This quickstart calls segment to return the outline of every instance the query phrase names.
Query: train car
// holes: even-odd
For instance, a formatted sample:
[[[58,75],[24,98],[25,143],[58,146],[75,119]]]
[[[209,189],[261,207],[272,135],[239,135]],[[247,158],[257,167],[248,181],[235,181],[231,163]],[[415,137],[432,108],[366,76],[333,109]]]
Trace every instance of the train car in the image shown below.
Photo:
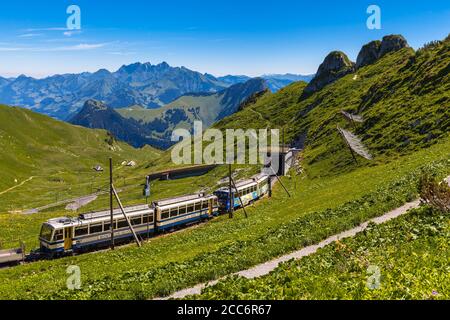
[[[257,183],[258,197],[259,198],[263,197],[264,196],[269,193],[269,189],[270,189],[269,185],[270,181],[270,176],[264,173],[262,173],[253,177],[253,180]]]
[[[39,239],[40,241],[40,251],[45,254],[51,256],[57,256],[72,252],[80,252],[109,245],[111,240],[110,219],[110,210],[104,211],[82,214],[77,218],[67,218],[67,217],[52,219],[42,225]],[[147,205],[142,205],[124,208],[127,216],[131,223],[136,233],[142,236],[148,236],[154,232],[154,222],[155,214],[154,209]],[[114,238],[116,242],[126,241],[132,238],[133,235],[123,214],[120,209],[113,210],[113,218]]]
[[[197,222],[204,219],[208,219],[218,215],[218,200],[216,196],[212,195],[194,194],[180,197],[161,200],[154,202],[153,206],[156,213],[156,227],[158,231],[166,231]]]
[[[12,249],[0,250],[0,266],[7,265],[13,265],[21,263],[25,261],[25,248],[23,244],[22,244],[20,248]]]
[[[260,174],[255,176],[250,179],[243,181],[237,182],[235,188],[232,188],[232,193],[231,197],[234,210],[242,206],[246,206],[257,200],[269,192],[269,176],[264,174]],[[229,188],[224,187],[213,193],[219,198],[219,210],[222,212],[229,212],[230,208],[230,192]]]

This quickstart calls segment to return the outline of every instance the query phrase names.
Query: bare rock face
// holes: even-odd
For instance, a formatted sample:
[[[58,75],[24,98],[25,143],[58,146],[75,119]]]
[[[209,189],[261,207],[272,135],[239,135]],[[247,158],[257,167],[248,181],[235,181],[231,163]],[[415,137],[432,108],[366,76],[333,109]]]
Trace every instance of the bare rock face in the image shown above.
[[[399,35],[389,35],[384,37],[382,41],[374,41],[364,45],[358,55],[356,65],[356,69],[372,64],[387,54],[393,52],[400,50],[404,48],[409,47],[407,41],[403,36]]]
[[[384,37],[383,37],[378,58],[380,58],[389,53],[392,52],[400,50],[409,46],[406,40],[403,36],[399,35],[389,35]]]
[[[372,64],[378,60],[381,45],[381,41],[377,40],[378,41],[373,41],[363,46],[361,50],[358,55],[356,63],[356,68],[358,69],[365,66]]]
[[[339,79],[350,73],[355,72],[355,64],[352,62],[350,60],[345,53],[338,51],[333,51],[328,55],[320,66],[316,75],[314,78],[304,90],[304,95],[308,96],[309,95],[320,90],[327,85],[334,82]]]

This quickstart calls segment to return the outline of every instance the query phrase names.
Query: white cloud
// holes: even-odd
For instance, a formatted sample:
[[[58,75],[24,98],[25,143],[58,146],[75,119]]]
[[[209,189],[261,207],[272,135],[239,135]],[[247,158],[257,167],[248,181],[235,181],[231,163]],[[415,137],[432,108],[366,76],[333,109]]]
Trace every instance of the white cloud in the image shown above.
[[[35,35],[35,32],[58,32],[62,31],[64,36],[70,37],[73,35],[80,34],[83,32],[82,31],[78,29],[76,30],[70,29],[66,27],[51,27],[47,28],[33,28],[27,29],[24,31],[28,33],[27,34],[23,36],[31,35]]]
[[[18,36],[21,38],[29,38],[42,36],[42,33],[25,33],[27,34],[22,34]]]
[[[53,49],[52,51],[76,51],[91,50],[101,48],[106,46],[108,44],[103,43],[100,43],[96,44],[80,44],[71,46],[59,47]]]
[[[108,52],[108,54],[112,55],[123,56],[127,56],[134,55],[137,53],[135,52],[131,52],[115,51],[111,51],[113,52]]]
[[[104,43],[90,44],[82,43],[77,45],[48,48],[40,47],[0,47],[0,52],[49,52],[70,51],[80,51],[93,50],[105,47],[108,43]]]
[[[31,28],[26,30],[27,32],[31,32],[48,31],[69,31],[69,29],[65,27],[51,27],[49,28]]]
[[[0,52],[7,52],[20,51],[24,48],[12,47],[0,47]]]
[[[83,32],[80,30],[69,30],[71,31],[67,31],[63,32],[63,35],[68,37],[72,37],[70,36],[80,34]]]

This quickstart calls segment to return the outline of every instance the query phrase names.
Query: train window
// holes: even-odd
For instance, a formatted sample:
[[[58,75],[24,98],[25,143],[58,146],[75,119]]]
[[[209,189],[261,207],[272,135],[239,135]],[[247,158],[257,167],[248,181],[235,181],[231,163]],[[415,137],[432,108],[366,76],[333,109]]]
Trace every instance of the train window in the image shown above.
[[[219,192],[221,193],[217,193],[216,195],[219,199],[223,200],[227,200],[228,198],[228,192]]]
[[[186,214],[186,206],[181,207],[179,209],[179,213],[180,215],[185,214]]]
[[[124,219],[118,221],[118,226],[117,228],[119,229],[127,227],[128,225],[127,221]]]
[[[52,236],[53,228],[50,226],[46,224],[44,224],[41,229],[41,232],[40,237],[48,241],[50,241]]]
[[[161,219],[165,219],[169,218],[169,211],[167,208],[165,211],[164,209],[161,213]]]
[[[104,225],[104,229],[102,230],[106,231],[110,231],[110,223],[105,223]]]
[[[190,204],[189,206],[188,204],[187,212],[190,213],[194,212],[194,204]]]
[[[170,211],[170,217],[176,217],[178,214],[178,208],[172,208]]]
[[[79,227],[75,229],[75,237],[87,235],[88,233],[88,228],[87,226],[85,227]]]
[[[142,220],[140,216],[138,217],[136,217],[131,220],[131,224],[134,225],[140,225],[142,224]]]
[[[144,215],[143,220],[143,224],[145,224],[152,223],[153,221],[153,215]]]
[[[102,224],[94,224],[96,225],[91,225],[90,228],[90,234],[101,233],[103,229],[102,226]]]
[[[55,230],[54,236],[53,237],[54,241],[64,240],[63,239],[63,230]]]
[[[195,211],[200,211],[202,209],[202,205],[201,202],[197,202],[196,204],[195,202]]]
[[[204,209],[208,209],[209,208],[209,204],[208,201],[203,201],[202,208]]]

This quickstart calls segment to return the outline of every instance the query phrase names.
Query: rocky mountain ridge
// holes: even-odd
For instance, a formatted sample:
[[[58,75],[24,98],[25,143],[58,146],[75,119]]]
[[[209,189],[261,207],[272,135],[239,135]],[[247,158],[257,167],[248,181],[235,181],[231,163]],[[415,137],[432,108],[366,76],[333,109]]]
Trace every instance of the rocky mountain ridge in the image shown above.
[[[408,43],[404,37],[400,35],[386,35],[380,42],[379,40],[373,41],[363,46],[358,55],[356,63],[352,62],[345,53],[338,51],[334,51],[327,55],[323,62],[320,66],[316,74],[304,91],[303,97],[307,97],[339,79],[349,74],[354,72],[363,67],[373,64],[386,55],[393,52],[409,47]]]

